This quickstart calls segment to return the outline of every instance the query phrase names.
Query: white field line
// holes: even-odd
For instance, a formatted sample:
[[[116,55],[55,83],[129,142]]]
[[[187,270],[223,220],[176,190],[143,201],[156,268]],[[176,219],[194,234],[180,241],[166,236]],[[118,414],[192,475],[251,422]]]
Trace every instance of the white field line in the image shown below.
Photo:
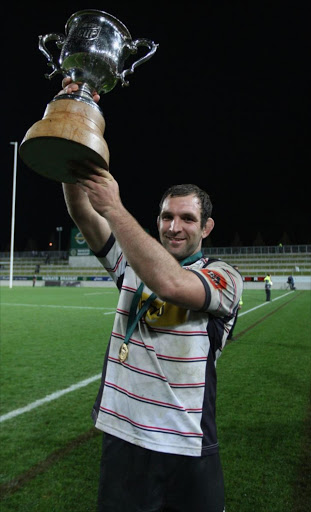
[[[96,380],[100,379],[101,374],[92,377],[79,382],[67,388],[53,393],[43,398],[31,403],[26,406],[12,411],[4,415],[0,416],[0,422],[2,422],[15,417],[29,411],[42,405],[53,400],[57,399],[62,396],[68,393],[76,390],[82,387],[84,387]]]
[[[269,304],[269,301],[266,301],[261,304],[243,312],[238,314],[238,318],[239,318],[246,314]],[[295,292],[291,291],[272,299],[271,303],[282,298],[292,293],[294,293]]]
[[[31,403],[26,406],[12,411],[4,415],[0,416],[0,423],[13,418],[22,414],[56,399],[68,393],[76,390],[82,387],[84,387],[93,382],[100,379],[101,374],[99,374],[79,382],[67,388],[53,393],[43,398]],[[239,313],[239,317],[257,309],[270,303],[269,302],[265,302],[240,314]],[[288,295],[294,292],[291,291],[278,297],[272,300],[275,301]],[[75,306],[50,306],[53,307],[70,307],[75,308]],[[103,308],[84,308],[87,309],[105,309]],[[22,305],[27,306],[27,304],[17,304]],[[84,307],[76,307],[80,309]],[[14,305],[13,303],[8,305]]]

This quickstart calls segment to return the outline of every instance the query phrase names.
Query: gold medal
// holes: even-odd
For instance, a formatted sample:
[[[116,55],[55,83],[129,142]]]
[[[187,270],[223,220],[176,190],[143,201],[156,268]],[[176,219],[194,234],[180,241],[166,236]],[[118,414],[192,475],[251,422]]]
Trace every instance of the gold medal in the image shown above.
[[[129,350],[127,344],[123,343],[120,348],[119,353],[119,361],[121,362],[125,362],[128,356]]]

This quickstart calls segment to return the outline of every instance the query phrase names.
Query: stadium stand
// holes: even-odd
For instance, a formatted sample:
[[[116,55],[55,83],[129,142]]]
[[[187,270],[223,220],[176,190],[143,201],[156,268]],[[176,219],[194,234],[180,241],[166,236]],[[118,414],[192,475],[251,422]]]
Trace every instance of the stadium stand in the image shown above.
[[[233,265],[238,265],[240,271],[242,275],[248,275],[253,276],[266,274],[268,271],[275,275],[311,275],[311,254],[305,253],[294,253],[272,254],[237,254],[215,255],[212,249],[209,253],[210,257],[220,257],[224,259],[229,263]]]
[[[227,247],[219,248],[207,247],[203,248],[204,254],[214,258],[221,258],[233,265],[237,265],[243,277],[249,276],[255,279],[263,277],[269,272],[274,276],[278,276],[283,283],[286,276],[293,275],[296,281],[302,276],[311,278],[311,245],[298,245],[300,246],[266,247]],[[14,253],[13,268],[13,279],[23,281],[32,280],[35,274],[38,281],[50,281],[57,280],[67,282],[83,281],[110,280],[106,270],[95,262],[91,265],[82,257],[76,256],[74,262],[67,252],[50,252],[48,259],[46,255],[35,255],[26,252]],[[10,253],[0,253],[0,280],[2,285],[9,280],[10,269]]]

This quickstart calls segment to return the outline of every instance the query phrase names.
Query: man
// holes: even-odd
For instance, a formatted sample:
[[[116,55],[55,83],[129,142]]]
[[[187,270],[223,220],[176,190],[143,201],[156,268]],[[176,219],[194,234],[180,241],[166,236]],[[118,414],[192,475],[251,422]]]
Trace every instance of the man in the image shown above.
[[[120,290],[120,295],[109,346],[106,352],[101,385],[93,412],[96,427],[104,432],[98,501],[98,510],[108,512],[190,512],[224,512],[224,490],[215,423],[216,360],[222,349],[239,303],[242,287],[241,275],[225,262],[204,258],[201,252],[202,242],[215,226],[211,216],[212,205],[207,194],[194,185],[180,185],[169,189],[161,200],[158,221],[160,243],[149,235],[123,206],[117,183],[110,173],[90,163],[74,163],[72,171],[78,180],[76,184],[63,184],[68,211],[94,253],[108,271]]]
[[[295,287],[295,283],[294,279],[292,275],[290,275],[287,280],[287,286],[288,288],[288,285],[291,290],[295,290],[296,289]]]
[[[273,284],[270,273],[268,273],[264,279],[265,286],[266,300],[267,301],[271,301],[271,288]]]

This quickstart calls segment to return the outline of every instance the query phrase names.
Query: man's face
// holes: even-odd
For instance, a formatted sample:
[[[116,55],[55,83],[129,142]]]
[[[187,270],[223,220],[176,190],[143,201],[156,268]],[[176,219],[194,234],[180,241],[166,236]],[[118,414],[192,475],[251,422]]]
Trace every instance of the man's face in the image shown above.
[[[181,260],[199,251],[201,248],[202,239],[206,237],[213,227],[213,220],[209,218],[206,225],[202,230],[201,225],[201,207],[199,199],[193,194],[187,196],[167,197],[164,201],[161,212],[158,218],[158,227],[161,244],[178,260]]]

